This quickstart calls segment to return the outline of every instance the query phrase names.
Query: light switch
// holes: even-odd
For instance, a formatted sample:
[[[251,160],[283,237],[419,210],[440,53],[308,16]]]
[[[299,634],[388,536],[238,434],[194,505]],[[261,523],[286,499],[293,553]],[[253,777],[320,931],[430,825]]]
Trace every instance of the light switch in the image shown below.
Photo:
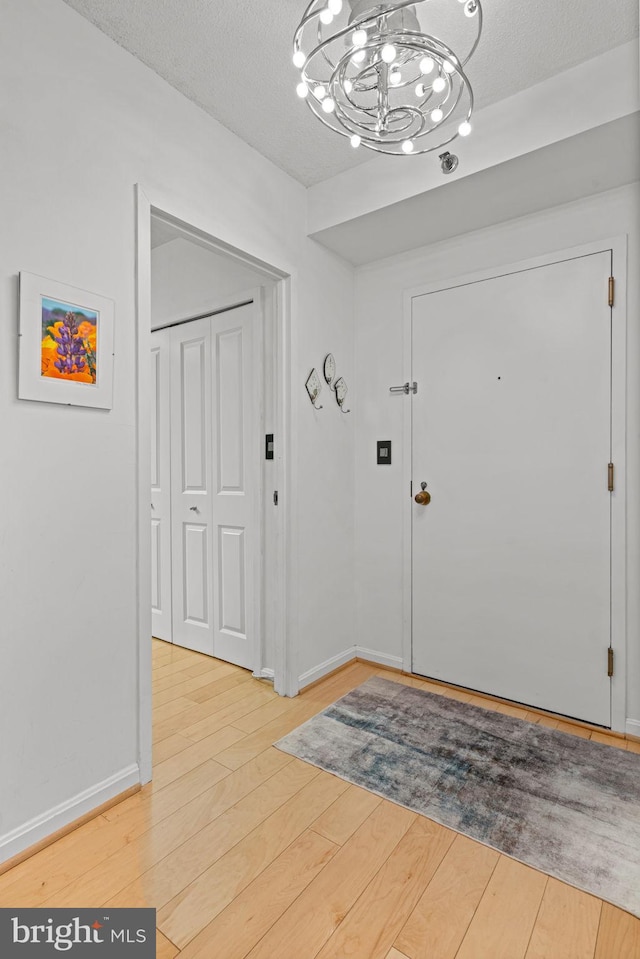
[[[386,441],[377,441],[377,465],[391,465],[391,440]]]
[[[274,460],[274,434],[266,434],[265,439],[265,460]]]

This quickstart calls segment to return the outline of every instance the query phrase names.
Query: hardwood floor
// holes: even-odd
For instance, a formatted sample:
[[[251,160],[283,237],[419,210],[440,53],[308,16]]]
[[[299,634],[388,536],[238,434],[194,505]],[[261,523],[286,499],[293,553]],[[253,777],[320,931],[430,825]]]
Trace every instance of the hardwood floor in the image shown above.
[[[154,782],[0,876],[0,906],[150,906],[158,909],[158,959],[450,959],[640,959],[640,921],[601,901],[273,748],[273,742],[374,674],[599,740],[638,752],[638,744],[609,738],[561,721],[356,662],[292,700],[277,697],[270,686],[229,665],[154,640]]]

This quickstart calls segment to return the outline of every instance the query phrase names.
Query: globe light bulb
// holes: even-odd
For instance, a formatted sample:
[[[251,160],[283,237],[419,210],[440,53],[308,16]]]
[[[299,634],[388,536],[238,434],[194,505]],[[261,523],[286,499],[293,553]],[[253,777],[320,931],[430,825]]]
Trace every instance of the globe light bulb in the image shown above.
[[[326,91],[323,85],[319,85],[314,89],[313,93],[317,100],[321,101],[326,95]]]
[[[465,15],[470,18],[474,17],[478,10],[478,5],[477,0],[467,0],[464,10]]]
[[[399,70],[395,69],[390,72],[389,77],[389,81],[392,85],[396,86],[400,84],[402,80],[402,76]]]
[[[351,136],[350,141],[351,145],[354,149],[359,147],[361,143],[361,138],[359,135],[355,134]]]
[[[351,93],[353,89],[353,84],[351,80],[347,78],[347,79],[344,80],[343,87],[344,91],[347,95]]]
[[[471,124],[467,121],[463,121],[465,122],[461,123],[458,130],[459,135],[465,137],[470,134],[472,129]]]
[[[366,54],[366,50],[358,50],[352,55],[351,59],[353,63],[358,64],[362,63],[365,58]]]
[[[333,21],[334,15],[329,8],[326,8],[321,11],[320,16],[320,20],[323,24],[328,25]]]
[[[366,43],[368,38],[366,30],[360,29],[355,31],[352,37],[352,42],[354,46],[359,47],[364,46]]]
[[[415,92],[417,97],[422,99],[426,94],[426,86],[422,83],[418,83],[415,88]]]
[[[392,44],[386,44],[382,49],[381,54],[383,61],[388,64],[392,63],[395,60],[397,53],[396,47]]]
[[[334,15],[338,15],[341,11],[343,6],[343,0],[328,0],[328,8]]]
[[[308,94],[309,90],[307,84],[304,82],[300,82],[296,88],[297,95],[301,98],[305,98]]]
[[[439,93],[443,91],[446,87],[446,81],[443,77],[439,77],[432,83],[432,88],[434,92]]]
[[[405,140],[402,144],[402,149],[405,154],[411,154],[414,149],[414,145],[413,141],[409,139],[410,140]]]
[[[421,73],[424,75],[431,73],[435,67],[435,63],[433,59],[429,57],[425,57],[421,59],[419,66]]]
[[[332,113],[335,109],[335,101],[331,97],[327,97],[322,100],[322,108],[325,113]]]
[[[435,108],[431,113],[431,118],[434,123],[438,123],[443,120],[444,112],[439,108]]]
[[[304,53],[300,50],[295,50],[293,57],[293,62],[294,66],[298,68],[302,68],[306,61],[306,57]]]
[[[445,61],[443,64],[444,71],[448,74],[452,74],[456,71],[456,67],[453,63],[449,61]]]

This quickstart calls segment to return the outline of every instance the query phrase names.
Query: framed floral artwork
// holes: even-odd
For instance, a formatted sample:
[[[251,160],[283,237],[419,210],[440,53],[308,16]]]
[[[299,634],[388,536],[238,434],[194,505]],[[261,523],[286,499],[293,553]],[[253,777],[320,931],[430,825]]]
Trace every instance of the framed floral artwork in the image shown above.
[[[26,272],[20,272],[20,299],[19,398],[54,403],[105,409],[112,409],[113,381],[114,304],[110,299]]]

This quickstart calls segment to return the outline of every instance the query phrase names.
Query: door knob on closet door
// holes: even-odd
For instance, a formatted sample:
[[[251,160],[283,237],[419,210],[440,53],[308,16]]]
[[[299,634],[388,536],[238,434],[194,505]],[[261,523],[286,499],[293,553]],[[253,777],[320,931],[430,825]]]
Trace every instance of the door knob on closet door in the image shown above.
[[[193,506],[189,508],[191,512],[192,511],[197,513],[199,511],[197,506]]]
[[[422,481],[421,486],[421,492],[417,493],[414,498],[416,503],[424,506],[428,505],[431,501],[431,494],[427,490],[427,483]]]

